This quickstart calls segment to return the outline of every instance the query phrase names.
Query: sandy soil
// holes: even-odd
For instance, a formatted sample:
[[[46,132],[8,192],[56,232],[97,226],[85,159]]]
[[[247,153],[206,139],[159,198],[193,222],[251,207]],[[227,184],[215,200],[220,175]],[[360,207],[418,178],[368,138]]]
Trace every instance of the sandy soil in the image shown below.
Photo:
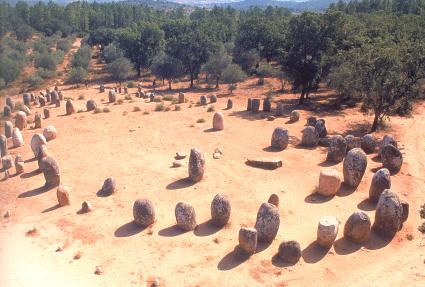
[[[111,113],[82,112],[65,117],[65,107],[51,108],[51,118],[44,120],[43,125],[52,124],[59,130],[59,137],[48,143],[48,149],[60,163],[62,183],[71,189],[72,206],[57,208],[56,190],[43,191],[43,174],[36,174],[37,164],[33,159],[29,143],[32,135],[40,130],[27,129],[23,131],[25,146],[10,150],[11,155],[22,154],[26,161],[25,174],[0,182],[0,215],[10,209],[11,217],[0,221],[0,286],[130,286],[145,286],[155,277],[165,286],[325,286],[422,286],[425,281],[425,239],[417,230],[420,220],[418,209],[425,201],[424,155],[425,104],[417,103],[413,117],[407,118],[393,117],[387,130],[376,134],[392,133],[400,143],[405,161],[401,172],[392,178],[393,190],[410,203],[410,217],[401,231],[391,240],[385,240],[373,234],[364,246],[351,244],[342,238],[343,225],[351,213],[359,209],[366,211],[374,221],[374,208],[366,201],[373,171],[382,164],[369,155],[367,172],[356,191],[341,190],[334,198],[324,199],[311,195],[318,183],[319,172],[325,166],[326,148],[305,149],[298,146],[307,116],[314,115],[325,119],[330,134],[364,134],[372,118],[359,112],[359,107],[335,110],[328,104],[333,100],[326,89],[313,95],[308,109],[300,109],[301,121],[290,124],[287,116],[268,121],[245,111],[247,98],[262,96],[271,88],[278,89],[280,83],[268,78],[266,86],[258,87],[252,78],[235,90],[233,110],[225,110],[227,98],[220,98],[214,107],[225,115],[225,131],[211,132],[213,113],[189,103],[183,104],[181,111],[154,112],[155,104],[133,97],[133,103],[125,99],[123,105],[107,105],[107,93],[99,93],[96,85],[79,89],[62,86],[65,96],[74,97],[77,108],[85,109],[86,100],[95,99],[100,107],[110,107]],[[245,261],[239,259],[233,251],[238,242],[238,231],[241,225],[253,226],[258,208],[273,192],[280,196],[281,224],[277,238],[268,246],[261,245],[257,253]],[[202,181],[193,185],[184,180],[188,175],[187,167],[171,168],[175,151],[189,152],[192,147],[202,149],[206,159],[206,174]],[[318,219],[326,215],[335,215],[343,222],[335,244],[329,251],[319,248],[315,243]],[[217,192],[230,196],[232,207],[231,222],[221,230],[208,225],[211,200]],[[157,222],[149,228],[141,229],[132,225],[132,206],[135,199],[145,197],[151,199],[156,207]],[[174,207],[178,201],[188,201],[195,207],[199,226],[194,232],[181,233],[175,226]],[[275,259],[279,244],[285,239],[299,240],[303,250],[300,262],[292,266],[286,265]],[[268,150],[273,129],[279,126],[287,128],[291,136],[290,146],[281,153]],[[273,171],[257,169],[244,165],[247,157],[269,157],[283,159],[283,167]],[[97,193],[108,176],[115,176],[119,191],[111,197],[99,197]],[[200,95],[227,94],[225,85],[218,91],[186,91],[186,96],[196,103]],[[277,93],[274,99],[284,101],[288,114],[295,106],[297,95]],[[78,214],[82,201],[90,201],[95,210],[88,214]],[[223,150],[222,158],[214,161],[212,154],[217,146]],[[104,274],[94,275],[95,266],[102,266]],[[26,231],[36,226],[37,232],[28,236]],[[151,113],[132,112],[135,106]],[[64,246],[63,252],[56,252],[57,246]],[[342,171],[342,163],[332,166]],[[188,87],[186,82],[174,87]],[[41,112],[40,108],[32,107],[33,111]],[[196,123],[202,117],[206,123]],[[133,94],[137,89],[128,89]],[[81,258],[73,259],[79,253]]]

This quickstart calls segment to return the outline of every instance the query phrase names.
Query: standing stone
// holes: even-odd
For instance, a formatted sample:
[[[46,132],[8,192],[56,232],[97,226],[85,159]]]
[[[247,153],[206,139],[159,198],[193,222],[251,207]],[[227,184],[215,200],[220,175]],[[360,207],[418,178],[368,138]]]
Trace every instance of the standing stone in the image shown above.
[[[8,170],[12,168],[13,166],[13,159],[11,155],[6,155],[1,158],[3,170],[7,171]]]
[[[352,149],[357,148],[361,148],[361,139],[352,135],[347,135],[345,138],[345,140],[347,144],[347,153]]]
[[[327,161],[329,161],[337,163],[342,162],[346,154],[347,144],[344,138],[340,135],[337,135],[332,137],[328,150],[327,157]]]
[[[401,202],[402,210],[402,223],[403,223],[408,219],[409,213],[409,203],[403,200],[399,201]]]
[[[2,135],[0,135],[0,153],[1,157],[2,157],[8,154],[8,151],[7,140],[6,136]]]
[[[96,102],[92,99],[91,99],[87,101],[86,106],[87,111],[91,111],[95,110],[97,106]]]
[[[32,94],[31,92],[30,97],[31,102],[34,102],[35,100],[35,96],[33,92]]]
[[[216,103],[217,101],[217,96],[216,95],[212,95],[210,98],[210,103]]]
[[[382,150],[386,145],[390,144],[397,148],[398,148],[398,144],[397,142],[392,135],[388,135],[388,134],[384,136],[381,143],[379,153],[378,155],[381,156]]]
[[[101,93],[105,92],[105,88],[103,84],[101,86],[100,84],[99,91]]]
[[[8,138],[12,137],[13,127],[13,126],[12,122],[8,121],[5,121],[4,124],[4,133],[6,137],[7,138]]]
[[[45,138],[42,134],[38,133],[34,134],[31,140],[31,141],[30,145],[36,159],[38,156],[39,148],[42,144],[43,145],[47,144],[47,142]]]
[[[116,101],[116,95],[115,91],[111,89],[110,91],[109,89],[108,97],[109,103],[115,103]]]
[[[213,121],[213,129],[219,131],[225,130],[224,129],[224,117],[222,113],[221,112],[217,112],[214,114]]]
[[[381,151],[381,158],[383,165],[383,167],[388,169],[392,174],[395,174],[399,172],[403,163],[403,157],[399,149],[398,149],[394,146],[390,144],[384,146]]]
[[[11,108],[7,105],[5,106],[4,107],[3,112],[3,116],[6,117],[10,117],[12,112]]]
[[[368,238],[370,233],[371,227],[371,222],[369,216],[365,212],[361,211],[357,211],[352,214],[348,219],[345,224],[344,229],[344,236],[348,239],[355,243],[364,243]]]
[[[24,170],[25,163],[21,155],[19,154],[17,154],[15,158],[15,164],[16,174],[21,174],[25,171]]]
[[[363,149],[366,154],[369,154],[374,153],[377,145],[376,140],[372,134],[365,134],[367,135],[363,136],[361,144],[361,148]]]
[[[314,127],[310,126],[306,126],[303,131],[302,139],[301,143],[303,146],[312,147],[313,147],[317,146],[319,139],[319,137]]]
[[[59,167],[57,162],[53,157],[49,156],[48,156],[41,159],[40,164],[40,168],[43,173],[45,180],[45,187],[56,187],[60,185],[60,172]]]
[[[245,227],[241,227],[239,231],[238,242],[239,240],[239,245],[242,250],[249,255],[251,255],[255,253],[257,248],[257,233],[256,229],[252,228]]]
[[[307,126],[310,126],[315,127],[317,122],[317,119],[315,117],[311,116],[307,118]]]
[[[144,227],[148,226],[154,223],[155,221],[155,212],[154,207],[151,201],[147,199],[137,199],[134,203],[133,208],[133,212],[134,222],[138,225]]]
[[[50,110],[46,108],[43,109],[44,118],[46,119],[50,117]]]
[[[228,110],[233,108],[233,101],[230,99],[228,99],[227,104],[227,108]]]
[[[367,164],[367,157],[363,150],[358,148],[354,148],[348,152],[346,157],[343,163],[343,168],[344,182],[348,185],[352,187],[356,187],[359,185],[366,170]]]
[[[38,99],[40,107],[44,107],[46,104],[46,100],[44,96],[39,96]]]
[[[277,207],[278,209],[279,205],[279,198],[277,194],[273,194],[269,197],[268,202],[269,203]]]
[[[12,134],[12,139],[13,145],[14,147],[18,147],[23,146],[23,137],[21,132],[18,128],[14,128]]]
[[[271,110],[271,102],[269,98],[265,98],[263,101],[263,111],[266,112],[270,112]]]
[[[259,112],[260,108],[260,99],[252,99],[252,112],[257,113]]]
[[[285,262],[292,264],[294,264],[298,262],[301,257],[301,249],[300,244],[296,241],[292,240],[290,241],[284,241],[279,245],[278,254],[279,258]]]
[[[42,119],[40,113],[39,115],[37,111],[36,114],[34,116],[34,128],[37,129],[42,127]]]
[[[290,113],[290,120],[293,124],[293,122],[298,122],[300,118],[300,115],[298,111],[294,110]]]
[[[21,111],[18,111],[15,118],[15,127],[22,131],[26,126],[27,124],[27,118],[25,113]]]
[[[40,172],[42,169],[42,160],[48,156],[49,156],[47,148],[47,145],[43,145],[39,147],[39,149],[37,159],[38,165]]]
[[[276,106],[276,116],[283,116],[284,114],[284,104],[282,102],[278,102]]]
[[[177,226],[185,231],[189,231],[195,229],[197,225],[195,209],[190,204],[182,202],[180,202],[176,205],[175,210],[175,214],[177,225]]]
[[[57,108],[61,106],[61,102],[62,101],[58,100],[57,99],[55,107],[57,107]]]
[[[28,93],[24,93],[22,97],[23,97],[23,102],[25,106],[29,106],[30,104],[30,95]]]
[[[181,92],[180,91],[178,98],[178,103],[181,104],[185,103],[185,94]]]
[[[59,206],[63,207],[64,206],[70,205],[70,194],[69,190],[66,186],[60,185],[57,189],[57,198]]]
[[[50,93],[47,93],[45,96],[46,102],[50,103],[51,101],[51,97]]]
[[[120,86],[118,89],[118,93],[121,94],[122,92],[122,88]]]
[[[282,127],[276,127],[272,135],[271,143],[271,147],[277,149],[283,150],[284,149],[288,146],[289,142],[289,134],[288,130]]]
[[[58,91],[59,101],[63,101],[64,97],[62,91]]]
[[[55,92],[59,91],[59,88],[56,84],[54,87],[54,91],[57,91]]]
[[[105,195],[111,195],[115,193],[116,191],[116,182],[114,178],[112,177],[110,177],[105,180],[101,189],[101,192]]]
[[[203,154],[200,150],[195,149],[191,149],[189,161],[189,177],[194,183],[199,182],[202,178],[204,174],[205,170],[205,160]]]
[[[318,226],[317,233],[317,243],[321,246],[326,248],[330,248],[333,244],[337,236],[339,228],[339,220],[334,216],[325,216],[320,219]]]
[[[341,185],[341,181],[340,174],[337,170],[333,169],[324,169],[320,171],[318,191],[317,189],[318,194],[325,196],[334,196],[338,192]]]
[[[388,189],[381,193],[376,209],[375,216],[375,221],[373,227],[375,231],[384,236],[393,237],[400,229],[402,225],[403,221],[403,208],[401,203],[398,197],[395,193]]]
[[[51,103],[56,105],[57,101],[59,101],[59,96],[57,91],[53,91],[51,94]]]
[[[225,226],[228,222],[230,218],[231,212],[231,207],[230,202],[227,196],[221,194],[217,194],[213,199],[212,203],[211,204],[211,215],[212,223],[217,226],[222,227],[220,226]]]
[[[128,94],[128,88],[126,87],[124,87],[124,93],[127,94]]]
[[[319,138],[322,138],[327,136],[327,130],[325,124],[325,120],[321,119],[317,120],[315,128],[315,129],[319,136]]]
[[[31,111],[29,107],[25,105],[23,105],[20,109],[20,111],[24,112],[27,116],[31,114]]]
[[[68,99],[66,102],[66,115],[70,115],[75,113],[75,108],[73,103],[71,99]]]
[[[201,96],[200,99],[200,104],[201,106],[206,105],[207,105],[207,98],[205,96]]]
[[[13,127],[13,126],[12,122],[8,121],[5,121],[4,124],[4,136],[5,134],[6,138],[8,138],[12,137]]]
[[[280,222],[280,216],[278,208],[272,204],[268,203],[263,203],[258,211],[256,221],[255,228],[258,234],[258,240],[265,242],[271,242],[276,236],[279,228]]]
[[[9,106],[11,111],[13,111],[15,107],[15,104],[12,98],[8,97],[6,99],[6,105]]]
[[[250,98],[248,98],[247,103],[247,111],[252,111],[252,99]]]
[[[389,170],[385,168],[382,168],[375,173],[372,179],[372,180],[369,192],[369,198],[372,202],[376,202],[378,201],[380,196],[384,190],[392,188],[391,187],[391,178]]]
[[[85,201],[82,204],[82,206],[81,210],[83,213],[87,213],[91,211],[92,211],[93,208],[92,207],[91,203],[87,201]]]

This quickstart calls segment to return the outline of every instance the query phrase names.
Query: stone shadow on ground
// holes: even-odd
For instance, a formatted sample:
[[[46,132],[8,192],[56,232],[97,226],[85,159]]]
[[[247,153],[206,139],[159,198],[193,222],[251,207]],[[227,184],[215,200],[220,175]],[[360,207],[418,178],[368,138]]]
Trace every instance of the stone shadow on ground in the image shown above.
[[[175,225],[165,228],[159,231],[158,234],[159,235],[163,237],[173,237],[181,235],[185,233],[189,232],[182,229],[176,224]]]
[[[205,236],[209,236],[214,234],[223,228],[214,224],[213,223],[211,219],[201,224],[200,224],[195,228],[194,233],[197,236],[203,237]]]
[[[194,185],[195,183],[188,177],[184,178],[182,178],[175,181],[171,183],[166,186],[166,189],[171,190],[181,189],[189,187]]]
[[[53,211],[61,207],[59,204],[57,204],[53,206],[46,209],[42,211],[42,213],[46,213],[52,211]]]
[[[129,237],[137,234],[149,227],[147,226],[143,227],[138,225],[133,221],[127,222],[129,223],[124,224],[115,230],[114,235],[116,237]]]
[[[311,264],[317,263],[318,262],[324,258],[328,253],[330,249],[331,248],[327,248],[323,247],[318,244],[317,240],[315,240],[306,247],[302,252],[302,256],[305,262]]]
[[[267,249],[273,242],[273,239],[272,241],[264,242],[260,242],[260,240],[257,244],[256,254],[261,252]]]
[[[44,185],[42,186],[37,188],[24,192],[19,195],[18,194],[18,198],[25,198],[35,196],[46,192],[54,188],[55,187],[47,187]]]
[[[345,197],[350,195],[356,191],[357,187],[354,187],[350,186],[343,182],[340,187],[339,191],[337,192],[336,196],[341,197]]]
[[[357,207],[361,210],[366,211],[372,211],[376,209],[376,203],[373,202],[367,198],[365,199],[359,203],[358,203]]]
[[[236,246],[233,250],[224,256],[220,261],[217,266],[218,270],[223,271],[227,271],[235,268],[249,259],[249,255],[242,251],[239,246]]]
[[[333,196],[324,196],[317,193],[317,189],[315,189],[312,193],[306,196],[304,200],[306,203],[315,204],[319,204],[327,202],[333,199],[335,197]]]
[[[24,173],[20,175],[21,176],[19,177],[24,179],[32,177],[41,173],[42,173],[39,169],[35,169],[37,170],[34,170],[30,172]]]
[[[334,246],[335,252],[340,255],[347,255],[353,253],[357,251],[361,248],[362,245],[357,243],[352,242],[346,238],[344,237],[341,238],[335,241]]]
[[[295,265],[299,262],[296,263],[293,263],[287,262],[283,260],[279,257],[278,253],[276,253],[272,258],[272,264],[276,267],[290,267]]]

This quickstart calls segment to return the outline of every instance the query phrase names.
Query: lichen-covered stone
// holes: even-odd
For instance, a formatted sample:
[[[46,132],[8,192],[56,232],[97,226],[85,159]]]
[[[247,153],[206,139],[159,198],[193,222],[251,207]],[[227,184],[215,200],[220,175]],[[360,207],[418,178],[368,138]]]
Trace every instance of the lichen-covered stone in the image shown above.
[[[271,144],[272,148],[283,150],[284,149],[288,146],[289,142],[289,134],[288,130],[282,127],[276,127],[272,135]]]
[[[391,187],[391,178],[389,170],[385,168],[382,168],[375,173],[372,179],[371,185],[369,191],[369,198],[372,202],[376,202],[378,201],[380,196],[384,190],[392,188]]]
[[[30,104],[30,95],[28,93],[24,93],[22,96],[24,105],[27,106],[31,105]]]
[[[291,110],[290,117],[290,121],[293,122],[298,122],[300,118],[300,115],[298,111],[294,110],[292,112]]]
[[[15,158],[15,164],[16,174],[22,174],[24,171],[25,164],[24,160],[20,154],[17,154]]]
[[[250,98],[248,98],[247,103],[247,111],[251,111],[252,109],[252,99]]]
[[[214,114],[213,121],[213,129],[219,131],[225,130],[224,129],[224,117],[222,113],[221,112],[217,112]]]
[[[311,116],[307,118],[307,126],[315,127],[317,122],[317,119],[315,117]]]
[[[242,250],[249,255],[251,255],[255,253],[257,248],[257,232],[254,228],[242,227],[241,227],[239,231],[238,242],[239,240],[239,245]]]
[[[297,241],[291,240],[289,241],[284,241],[279,245],[278,254],[279,258],[288,263],[293,264],[297,263],[301,257],[301,249],[300,245]]]
[[[403,221],[403,208],[401,203],[396,193],[388,189],[383,191],[379,198],[376,209],[375,215],[375,219],[373,227],[375,231],[382,235],[392,237],[399,231],[402,225]]]
[[[319,180],[319,184],[317,192],[322,195],[325,196],[333,196],[338,192],[341,185],[341,181],[340,174],[337,170],[333,169],[323,169],[320,173]]]
[[[227,196],[221,194],[217,194],[213,199],[212,203],[211,204],[211,215],[212,223],[218,226],[223,226],[227,224],[230,218],[231,212],[231,207],[230,202]]]
[[[201,96],[200,99],[200,105],[207,105],[207,100],[206,96]]]
[[[97,105],[95,101],[92,99],[91,99],[87,101],[86,106],[87,111],[94,111],[92,110],[96,109]]]
[[[7,97],[6,100],[6,105],[13,111],[15,107],[15,103],[13,99],[9,97]]]
[[[66,106],[65,104],[66,109],[66,113],[67,115],[71,115],[75,113],[75,107],[72,100],[70,99],[69,98],[66,102]]]
[[[20,111],[24,112],[27,116],[31,114],[31,111],[29,107],[25,105],[23,105],[20,109]]]
[[[258,241],[268,242],[272,241],[276,237],[280,224],[280,216],[278,208],[272,204],[268,203],[263,203],[258,211],[257,216],[255,227],[257,231],[258,235]]]
[[[268,202],[268,203],[272,204],[278,208],[279,206],[279,198],[277,194],[273,194],[269,197]]]
[[[383,138],[380,145],[379,156],[381,156],[382,151],[383,147],[384,147],[389,144],[393,145],[394,147],[398,148],[398,144],[394,137],[392,135],[388,134],[383,137]]]
[[[34,134],[31,140],[31,144],[30,142],[31,148],[36,159],[38,156],[39,148],[42,144],[43,145],[47,144],[47,142],[45,138],[42,134],[38,133]]]
[[[333,244],[337,236],[339,228],[339,220],[334,216],[325,216],[320,219],[318,226],[317,233],[317,243],[323,247],[328,248],[330,248]]]
[[[361,138],[353,136],[354,135],[348,135],[344,138],[347,144],[347,153],[351,150],[355,148],[361,148]]]
[[[60,173],[59,166],[57,162],[54,158],[50,156],[47,156],[42,159],[41,158],[40,167],[42,172],[43,172],[45,180],[45,186],[48,187],[56,187],[60,185]]]
[[[367,135],[363,136],[361,144],[361,148],[363,149],[366,154],[370,154],[375,152],[377,145],[377,143],[375,137],[371,134],[365,134]]]
[[[43,109],[44,118],[46,119],[50,117],[50,110],[46,108]]]
[[[310,126],[306,126],[303,131],[301,144],[304,146],[309,147],[313,147],[317,146],[319,139],[319,137],[314,127]]]
[[[4,105],[3,112],[3,116],[6,117],[10,117],[12,112],[12,110],[7,104],[5,107]]]
[[[134,222],[139,225],[142,226],[148,226],[154,223],[155,221],[155,212],[154,207],[152,203],[149,199],[137,199],[134,203],[133,208],[133,212]]]
[[[275,112],[276,116],[278,116],[279,117],[284,115],[284,104],[282,102],[278,102],[276,105],[276,114]]]
[[[2,135],[0,135],[0,153],[1,157],[2,157],[8,154],[8,151],[7,140],[6,136]]]
[[[271,110],[271,102],[269,98],[265,98],[263,101],[263,111],[266,112],[270,112]]]
[[[371,222],[369,216],[365,212],[361,211],[357,211],[352,214],[347,220],[344,227],[344,236],[355,243],[364,243],[368,238],[370,233],[371,227]]]
[[[216,103],[217,101],[217,96],[215,95],[211,95],[210,99],[210,103]]]
[[[86,201],[85,200],[82,204],[82,206],[81,210],[83,213],[87,213],[92,211],[93,208],[90,202]]]
[[[15,127],[22,131],[26,126],[27,124],[27,117],[25,113],[21,111],[18,111],[15,118]]]
[[[41,128],[42,126],[42,120],[41,115],[36,112],[36,114],[34,116],[34,128],[37,129]]]
[[[115,91],[111,89],[110,91],[109,89],[108,97],[109,103],[115,103],[116,101],[116,95]]]
[[[402,154],[399,149],[394,146],[390,144],[385,145],[381,150],[381,157],[382,163],[384,168],[386,168],[393,174],[395,174],[399,172],[403,163],[403,158]]]
[[[199,182],[203,177],[205,170],[205,160],[203,154],[200,150],[196,149],[191,149],[189,161],[189,178],[194,182]]]
[[[104,182],[101,191],[104,195],[111,195],[115,193],[116,191],[116,182],[114,178],[112,177],[108,177]]]
[[[13,126],[12,122],[8,121],[5,121],[4,124],[4,136],[5,134],[6,138],[8,138],[12,137],[13,130]]]
[[[175,214],[177,225],[180,228],[185,231],[189,231],[195,229],[196,225],[197,226],[195,209],[190,204],[182,202],[179,202],[176,206],[175,210]]]
[[[58,134],[57,130],[56,129],[53,125],[47,125],[43,130],[43,135],[47,141],[50,141],[57,138]]]
[[[5,171],[8,170],[13,167],[13,159],[11,155],[6,155],[2,157],[1,156],[2,166]]]
[[[327,157],[327,161],[338,163],[342,161],[343,161],[344,158],[346,154],[347,144],[344,138],[340,135],[336,135],[331,138],[330,143],[328,150]]]
[[[318,134],[319,138],[323,138],[323,137],[327,136],[327,131],[325,123],[325,120],[321,119],[318,119],[315,126],[316,133]]]
[[[12,139],[13,145],[14,147],[18,147],[23,146],[24,143],[22,134],[19,128],[14,128],[12,134]]]
[[[257,113],[260,111],[260,99],[252,99],[252,112]]]
[[[359,185],[366,170],[367,164],[367,157],[363,150],[358,148],[354,148],[348,152],[344,160],[343,167],[344,182],[348,185],[352,187],[356,187]]]

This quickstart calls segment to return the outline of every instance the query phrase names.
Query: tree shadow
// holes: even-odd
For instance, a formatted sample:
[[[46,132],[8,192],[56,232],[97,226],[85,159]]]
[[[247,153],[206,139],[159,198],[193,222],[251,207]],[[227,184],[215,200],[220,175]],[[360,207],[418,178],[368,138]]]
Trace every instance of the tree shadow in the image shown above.
[[[39,187],[25,192],[20,194],[18,197],[19,198],[25,198],[35,196],[46,192],[54,188],[55,187],[49,187],[44,185],[41,187]]]
[[[302,256],[305,262],[311,264],[317,263],[318,262],[324,258],[327,254],[329,252],[330,248],[326,248],[318,244],[317,240],[315,240],[306,247],[302,252]]]
[[[211,219],[207,221],[201,224],[200,224],[195,228],[194,233],[197,236],[203,237],[205,236],[209,236],[217,232],[223,228],[212,223],[214,222]]]
[[[320,194],[317,193],[315,189],[314,193],[312,193],[306,196],[304,200],[304,202],[311,204],[321,204],[329,201],[333,199],[335,197],[333,196],[324,196]]]
[[[360,123],[353,123],[348,125],[348,128],[343,134],[344,137],[348,135],[352,135],[356,137],[361,137],[365,135],[370,132],[371,125],[367,122],[364,122]]]
[[[236,246],[233,250],[224,256],[220,261],[217,266],[218,270],[223,271],[227,271],[235,268],[249,259],[249,255],[244,252],[240,248],[239,246]]]
[[[115,230],[114,235],[116,237],[129,237],[137,234],[149,227],[147,226],[143,226],[143,227],[138,225],[133,221],[127,222],[129,223],[124,224]]]
[[[359,203],[358,203],[357,207],[361,210],[366,211],[371,211],[375,210],[377,204],[368,199],[370,198],[367,198],[365,199]]]
[[[42,213],[46,213],[52,211],[53,211],[61,207],[59,204],[57,204],[53,206],[46,209],[42,211]]]
[[[340,255],[347,255],[353,253],[357,251],[361,248],[361,244],[356,243],[352,242],[344,237],[341,238],[335,241],[334,246],[335,252]]]
[[[342,183],[339,190],[336,195],[339,197],[345,197],[351,195],[357,188],[358,187],[354,187],[347,185],[349,184],[343,183]]]
[[[187,178],[183,178],[175,181],[171,183],[166,186],[166,189],[171,190],[183,189],[194,185],[195,184],[188,176]]]
[[[181,235],[188,232],[188,231],[182,229],[176,224],[174,225],[163,229],[158,232],[158,235],[165,237],[173,237]]]
[[[272,257],[272,264],[276,267],[290,267],[295,265],[298,263],[293,263],[287,262],[283,260],[279,257],[278,253]]]
[[[21,174],[20,177],[21,178],[25,179],[28,178],[32,177],[41,173],[42,173],[39,169],[35,169],[37,170],[34,170],[30,172]]]
[[[231,113],[228,115],[244,119],[251,121],[262,120],[264,120],[264,117],[262,112],[260,111],[256,113],[249,111],[236,111]]]

